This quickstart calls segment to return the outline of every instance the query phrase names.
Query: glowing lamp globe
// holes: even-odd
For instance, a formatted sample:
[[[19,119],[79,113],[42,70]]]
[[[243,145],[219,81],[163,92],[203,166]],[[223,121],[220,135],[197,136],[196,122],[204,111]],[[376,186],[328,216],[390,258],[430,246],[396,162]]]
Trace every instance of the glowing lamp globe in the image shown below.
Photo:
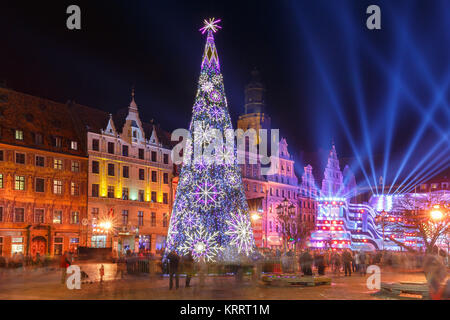
[[[434,220],[441,220],[443,217],[443,213],[439,210],[435,210],[431,211],[431,218]]]

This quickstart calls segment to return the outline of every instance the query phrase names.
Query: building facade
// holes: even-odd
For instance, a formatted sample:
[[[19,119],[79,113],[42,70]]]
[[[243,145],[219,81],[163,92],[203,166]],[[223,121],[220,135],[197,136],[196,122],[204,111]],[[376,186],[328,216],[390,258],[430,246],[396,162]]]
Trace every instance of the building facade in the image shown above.
[[[116,125],[112,115],[103,114],[95,116],[93,110],[86,111],[86,107],[74,106],[83,122],[87,125],[87,145],[89,158],[88,217],[86,232],[87,246],[97,248],[112,248],[113,254],[118,255],[124,254],[128,251],[157,253],[162,251],[165,244],[173,200],[172,183],[173,169],[170,146],[165,144],[164,133],[155,125],[141,122],[133,91],[131,102],[125,119],[116,118],[116,122],[123,122],[121,130]],[[96,123],[103,123],[104,127],[96,127],[90,122],[94,118],[103,118]]]
[[[316,190],[312,171],[306,171],[302,181],[300,185],[294,169],[295,162],[288,150],[288,145],[286,139],[282,138],[279,143],[278,155],[270,155],[271,162],[276,165],[270,174],[263,174],[262,169],[268,167],[261,164],[260,154],[249,146],[245,150],[246,163],[241,166],[244,185],[247,198],[250,204],[258,200],[258,204],[251,213],[255,242],[258,247],[273,248],[283,248],[283,229],[289,228],[296,229],[302,225],[313,229],[317,210],[315,200]],[[258,134],[260,129],[267,129],[270,136],[270,118],[265,112],[265,88],[260,79],[259,74],[255,69],[252,73],[252,79],[245,89],[245,113],[238,118],[237,128],[243,130],[254,129]],[[284,224],[278,217],[277,208],[281,203],[287,201],[289,207],[293,205],[295,213],[288,226]],[[256,150],[258,150],[261,137],[255,138]],[[294,242],[287,244],[291,248]]]
[[[87,217],[87,171],[88,159],[82,142],[83,138],[76,129],[67,105],[6,89],[0,87],[0,255],[10,257],[16,253],[26,256],[60,255],[65,251],[75,251],[80,243],[84,241],[81,229],[81,221]]]

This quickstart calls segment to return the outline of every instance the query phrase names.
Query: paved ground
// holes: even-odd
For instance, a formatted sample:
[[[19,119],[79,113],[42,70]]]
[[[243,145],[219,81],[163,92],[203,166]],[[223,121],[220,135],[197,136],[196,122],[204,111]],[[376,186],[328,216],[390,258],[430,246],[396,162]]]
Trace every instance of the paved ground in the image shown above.
[[[61,274],[59,269],[51,270],[28,270],[22,271],[8,270],[0,275],[0,299],[138,299],[161,299],[165,300],[176,299],[257,299],[262,300],[269,299],[292,300],[309,299],[313,300],[342,299],[360,300],[365,299],[397,299],[399,298],[378,295],[373,291],[368,290],[366,286],[366,276],[353,275],[349,277],[329,275],[332,279],[331,285],[327,285],[312,287],[268,287],[248,280],[238,284],[233,277],[208,277],[203,288],[199,287],[198,278],[192,279],[192,288],[184,288],[184,278],[180,278],[181,287],[177,290],[168,291],[168,278],[159,276],[151,277],[147,275],[139,276],[126,275],[124,279],[115,279],[116,264],[105,264],[105,282],[99,283],[98,270],[100,264],[82,264],[81,269],[88,273],[93,283],[82,284],[80,290],[70,290],[61,284]],[[408,281],[421,282],[426,281],[422,273],[404,273],[382,272],[382,282]]]

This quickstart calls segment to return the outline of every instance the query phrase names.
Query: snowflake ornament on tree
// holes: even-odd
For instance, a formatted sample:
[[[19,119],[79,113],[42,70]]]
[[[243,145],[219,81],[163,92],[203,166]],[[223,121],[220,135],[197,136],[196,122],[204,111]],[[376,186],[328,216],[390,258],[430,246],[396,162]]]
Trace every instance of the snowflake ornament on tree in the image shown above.
[[[185,232],[185,239],[186,239],[182,245],[180,245],[179,250],[184,254],[192,253],[193,258],[197,261],[203,256],[207,262],[214,262],[217,254],[224,249],[217,243],[217,239],[219,232],[217,231],[213,233],[208,233],[201,224],[194,232]]]
[[[235,213],[231,213],[231,219],[226,222],[229,226],[229,230],[224,233],[232,238],[231,243],[232,244],[236,245],[239,253],[243,253],[247,254],[247,255],[253,251],[254,243],[253,232],[251,226],[249,222],[248,215],[242,214],[239,210]]]

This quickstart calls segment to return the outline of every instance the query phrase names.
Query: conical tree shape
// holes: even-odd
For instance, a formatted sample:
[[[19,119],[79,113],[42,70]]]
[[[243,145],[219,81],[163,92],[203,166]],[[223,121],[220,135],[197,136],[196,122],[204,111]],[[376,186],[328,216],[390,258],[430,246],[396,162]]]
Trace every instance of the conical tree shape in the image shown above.
[[[216,139],[214,132],[220,133],[220,137],[225,137],[232,129],[218,56],[214,40],[213,32],[216,30],[212,21],[212,26],[204,28],[207,33],[207,39],[201,65],[201,69],[191,122],[189,130],[191,135],[191,144],[187,144],[184,153],[184,160],[180,175],[168,232],[166,254],[173,250],[184,256],[190,252],[197,261],[203,257],[206,261],[218,261],[231,260],[243,254],[248,255],[254,250],[254,240],[249,215],[248,207],[243,187],[241,172],[236,160],[236,151],[233,138],[231,145],[219,147],[210,153],[213,157],[209,158],[196,157],[197,150],[203,150],[216,145],[217,141],[225,142],[224,138]]]

